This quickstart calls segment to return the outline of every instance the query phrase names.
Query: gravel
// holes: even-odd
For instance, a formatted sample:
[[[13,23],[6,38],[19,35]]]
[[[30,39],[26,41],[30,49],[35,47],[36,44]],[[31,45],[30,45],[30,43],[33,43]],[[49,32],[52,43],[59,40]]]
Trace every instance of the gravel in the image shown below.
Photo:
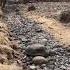
[[[10,28],[10,35],[13,39],[13,41],[16,41],[17,40],[21,42],[18,44],[21,48],[22,47],[19,51],[20,54],[18,55],[20,56],[16,55],[17,56],[13,55],[17,58],[16,59],[21,66],[23,66],[23,70],[24,70],[24,68],[27,70],[36,70],[34,69],[39,70],[67,70],[69,69],[70,61],[70,54],[69,50],[65,49],[67,48],[59,47],[60,46],[59,42],[57,42],[54,38],[48,31],[47,29],[46,33],[39,25],[40,24],[36,24],[36,22],[32,22],[27,19],[24,18],[26,17],[22,17],[22,16],[19,12],[15,11],[17,9],[20,10],[20,9],[17,8],[20,6],[16,5],[14,6],[18,6],[13,9],[16,9],[12,11],[11,11],[13,6],[8,6],[7,4],[6,11],[8,13],[5,13],[5,20]],[[26,47],[31,46],[35,46],[32,44],[35,44],[39,47],[39,45],[37,45],[37,44],[44,45],[45,48],[46,46],[45,52],[46,50],[48,54],[49,52],[48,56],[45,56],[47,57],[41,55],[41,57],[45,58],[46,59],[48,63],[39,65],[35,65],[32,61],[34,57],[32,56],[28,56],[25,54],[26,50],[25,51]],[[30,53],[33,54],[33,52]],[[36,54],[35,57],[37,57]],[[54,5],[56,4],[55,2]],[[31,50],[33,50],[32,48]]]

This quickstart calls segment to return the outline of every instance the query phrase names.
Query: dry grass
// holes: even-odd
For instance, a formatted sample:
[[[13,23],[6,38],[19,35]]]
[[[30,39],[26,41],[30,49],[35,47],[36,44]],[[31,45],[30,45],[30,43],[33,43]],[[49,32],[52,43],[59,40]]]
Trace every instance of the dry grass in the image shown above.
[[[8,37],[7,37],[2,33],[0,33],[0,44],[6,44],[4,45],[8,44],[8,41],[9,43]]]
[[[12,64],[12,62],[15,63],[13,60],[13,57],[12,52],[16,50],[14,50],[9,46],[9,43],[11,43],[8,38],[9,37],[8,34],[9,36],[8,31],[9,33],[7,25],[4,23],[0,21],[0,70],[22,70],[21,67],[16,66],[16,64]],[[4,65],[5,64],[7,65]],[[11,64],[13,65],[10,65]]]
[[[4,65],[0,64],[0,70],[22,70],[22,68],[17,66],[13,64],[11,65]]]
[[[6,24],[1,21],[0,22],[0,55],[3,55],[2,56],[0,56],[0,63],[7,63],[8,65],[9,61],[8,62],[7,57],[10,57],[8,56],[13,57],[11,56],[13,49],[9,46],[8,46],[10,42],[8,38],[8,28]],[[3,56],[5,57],[5,59],[2,57]],[[8,55],[8,53],[9,53],[9,54]],[[1,69],[0,68],[0,70],[1,70]]]
[[[4,23],[0,21],[0,44],[1,44],[5,45],[9,43],[8,34],[8,30],[6,24],[4,24]]]
[[[0,52],[3,53],[7,54],[8,53],[12,53],[13,51],[14,50],[10,47],[6,45],[0,45]]]

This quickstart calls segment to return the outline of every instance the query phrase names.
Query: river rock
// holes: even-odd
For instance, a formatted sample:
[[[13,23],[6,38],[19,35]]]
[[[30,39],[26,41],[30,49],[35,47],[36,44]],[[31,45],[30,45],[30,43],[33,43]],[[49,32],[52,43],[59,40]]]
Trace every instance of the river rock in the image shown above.
[[[32,56],[45,56],[46,54],[46,47],[44,45],[38,44],[33,44],[28,46],[27,46],[26,50],[25,50],[27,55]]]
[[[37,56],[33,58],[33,63],[36,64],[44,64],[48,61],[45,60],[47,59],[41,56]]]

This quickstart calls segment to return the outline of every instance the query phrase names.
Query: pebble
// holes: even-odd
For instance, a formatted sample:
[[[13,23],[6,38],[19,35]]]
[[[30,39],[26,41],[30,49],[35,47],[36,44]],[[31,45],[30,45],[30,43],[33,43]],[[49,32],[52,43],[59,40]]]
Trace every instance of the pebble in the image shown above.
[[[66,68],[63,64],[60,68],[61,69],[66,70]]]
[[[57,54],[56,51],[52,50],[48,52],[49,57],[50,56],[53,56]]]
[[[23,41],[21,42],[26,42],[28,40],[23,36],[21,36],[23,35],[19,36],[19,39]]]
[[[30,70],[36,70],[36,66],[35,65],[31,65],[30,68]]]

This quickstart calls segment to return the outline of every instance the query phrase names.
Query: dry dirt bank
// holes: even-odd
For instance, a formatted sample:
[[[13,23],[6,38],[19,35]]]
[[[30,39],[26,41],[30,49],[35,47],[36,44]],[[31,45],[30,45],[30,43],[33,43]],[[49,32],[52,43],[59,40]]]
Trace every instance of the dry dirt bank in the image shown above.
[[[21,70],[21,67],[17,66],[17,64],[14,64],[14,60],[13,55],[12,53],[15,51],[12,47],[11,48],[12,44],[10,41],[9,30],[9,28],[5,22],[0,18],[0,70]],[[0,9],[0,14],[2,14],[2,11]],[[10,45],[11,45],[11,46],[10,47]]]

